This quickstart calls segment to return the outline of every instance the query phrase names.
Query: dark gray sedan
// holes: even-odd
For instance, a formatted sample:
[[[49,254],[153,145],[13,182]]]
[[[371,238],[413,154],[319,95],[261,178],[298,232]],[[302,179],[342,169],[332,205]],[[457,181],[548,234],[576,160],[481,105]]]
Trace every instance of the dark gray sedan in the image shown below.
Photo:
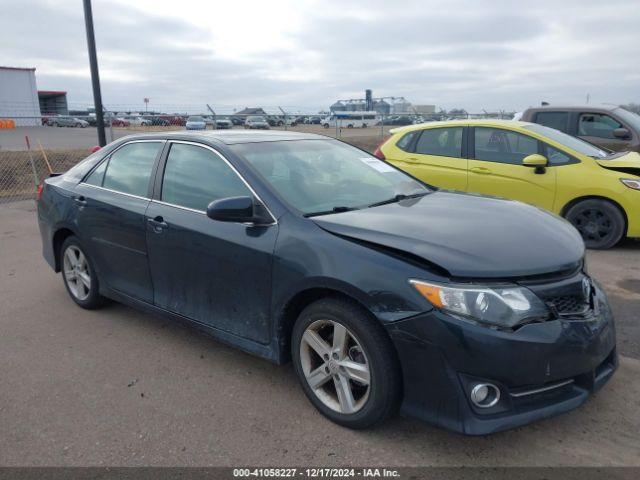
[[[326,137],[287,132],[165,132],[125,137],[107,146],[62,175],[47,179],[39,192],[38,215],[45,260],[61,275],[71,299],[82,308],[96,309],[110,299],[191,324],[232,345],[280,364],[291,360],[306,396],[324,416],[351,429],[369,427],[398,411],[465,434],[484,434],[517,426],[576,408],[613,375],[617,365],[614,324],[606,296],[585,269],[583,240],[571,225],[548,212],[517,202],[436,190],[357,148]]]

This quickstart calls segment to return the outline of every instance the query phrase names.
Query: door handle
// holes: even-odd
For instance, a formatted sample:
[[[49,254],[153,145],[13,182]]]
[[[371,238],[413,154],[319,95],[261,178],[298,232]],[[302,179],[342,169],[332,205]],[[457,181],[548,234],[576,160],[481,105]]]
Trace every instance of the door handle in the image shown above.
[[[409,157],[405,160],[409,163],[419,163],[419,159],[414,157]]]
[[[73,197],[74,202],[81,207],[86,206],[87,204],[87,202],[84,196],[80,195],[80,196]]]
[[[157,216],[154,218],[148,218],[147,221],[148,223],[152,228],[155,233],[161,233],[164,229],[168,228],[168,225],[164,220],[162,216]]]
[[[469,170],[472,172],[478,174],[491,174],[491,170],[489,168],[483,167],[474,167]]]

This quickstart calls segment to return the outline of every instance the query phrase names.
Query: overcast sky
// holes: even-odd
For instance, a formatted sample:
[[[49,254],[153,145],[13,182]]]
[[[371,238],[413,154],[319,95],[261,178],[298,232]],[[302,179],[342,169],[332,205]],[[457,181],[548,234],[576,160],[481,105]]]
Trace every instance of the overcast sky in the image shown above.
[[[291,1],[93,0],[94,18],[104,103],[110,108],[142,106],[143,96],[151,99],[150,108],[212,104],[220,108],[281,105],[301,109],[325,109],[338,98],[362,97],[365,88],[372,88],[375,96],[403,96],[415,104],[432,104],[449,109],[461,106],[471,112],[502,109],[519,110],[544,100],[554,103],[584,103],[589,93],[592,103],[640,102],[640,10],[637,0],[561,0],[511,1],[495,0],[395,1],[295,0]],[[67,90],[70,105],[92,102],[81,0],[2,0],[0,19],[0,65],[36,67],[38,89]]]

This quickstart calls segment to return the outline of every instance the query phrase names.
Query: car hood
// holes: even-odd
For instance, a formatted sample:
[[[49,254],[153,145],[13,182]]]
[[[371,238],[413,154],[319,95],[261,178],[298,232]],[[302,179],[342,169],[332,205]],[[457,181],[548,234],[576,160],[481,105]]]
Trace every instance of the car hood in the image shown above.
[[[608,169],[615,170],[640,176],[640,154],[636,152],[626,152],[622,154],[616,155],[609,159],[597,159],[596,162],[601,166]]]
[[[446,270],[451,276],[473,278],[510,278],[553,273],[578,267],[584,255],[584,244],[578,232],[566,221],[550,213],[522,203],[483,196],[441,191],[436,191],[425,196],[382,206],[312,218],[315,223],[328,232],[376,246],[406,253]]]

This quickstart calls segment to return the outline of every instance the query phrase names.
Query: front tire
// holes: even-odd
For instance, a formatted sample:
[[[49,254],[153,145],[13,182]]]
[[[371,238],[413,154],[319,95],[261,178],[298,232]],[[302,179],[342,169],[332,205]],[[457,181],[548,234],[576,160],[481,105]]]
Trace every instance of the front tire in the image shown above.
[[[307,397],[322,414],[334,422],[353,429],[362,429],[380,423],[397,411],[401,396],[401,372],[394,348],[385,331],[369,313],[357,304],[340,298],[329,297],[312,303],[300,315],[294,327],[292,337],[292,354],[295,371]]]
[[[625,230],[625,222],[622,211],[609,201],[596,199],[588,199],[580,202],[570,208],[565,215],[566,219],[573,224],[575,228],[579,231],[584,240],[586,247],[593,249],[607,249],[613,247],[620,241],[624,234]]]
[[[60,256],[61,270],[63,281],[68,292],[73,301],[81,307],[87,309],[97,309],[105,304],[106,299],[99,294],[99,284],[93,263],[76,236],[70,236],[63,243],[60,249]]]

